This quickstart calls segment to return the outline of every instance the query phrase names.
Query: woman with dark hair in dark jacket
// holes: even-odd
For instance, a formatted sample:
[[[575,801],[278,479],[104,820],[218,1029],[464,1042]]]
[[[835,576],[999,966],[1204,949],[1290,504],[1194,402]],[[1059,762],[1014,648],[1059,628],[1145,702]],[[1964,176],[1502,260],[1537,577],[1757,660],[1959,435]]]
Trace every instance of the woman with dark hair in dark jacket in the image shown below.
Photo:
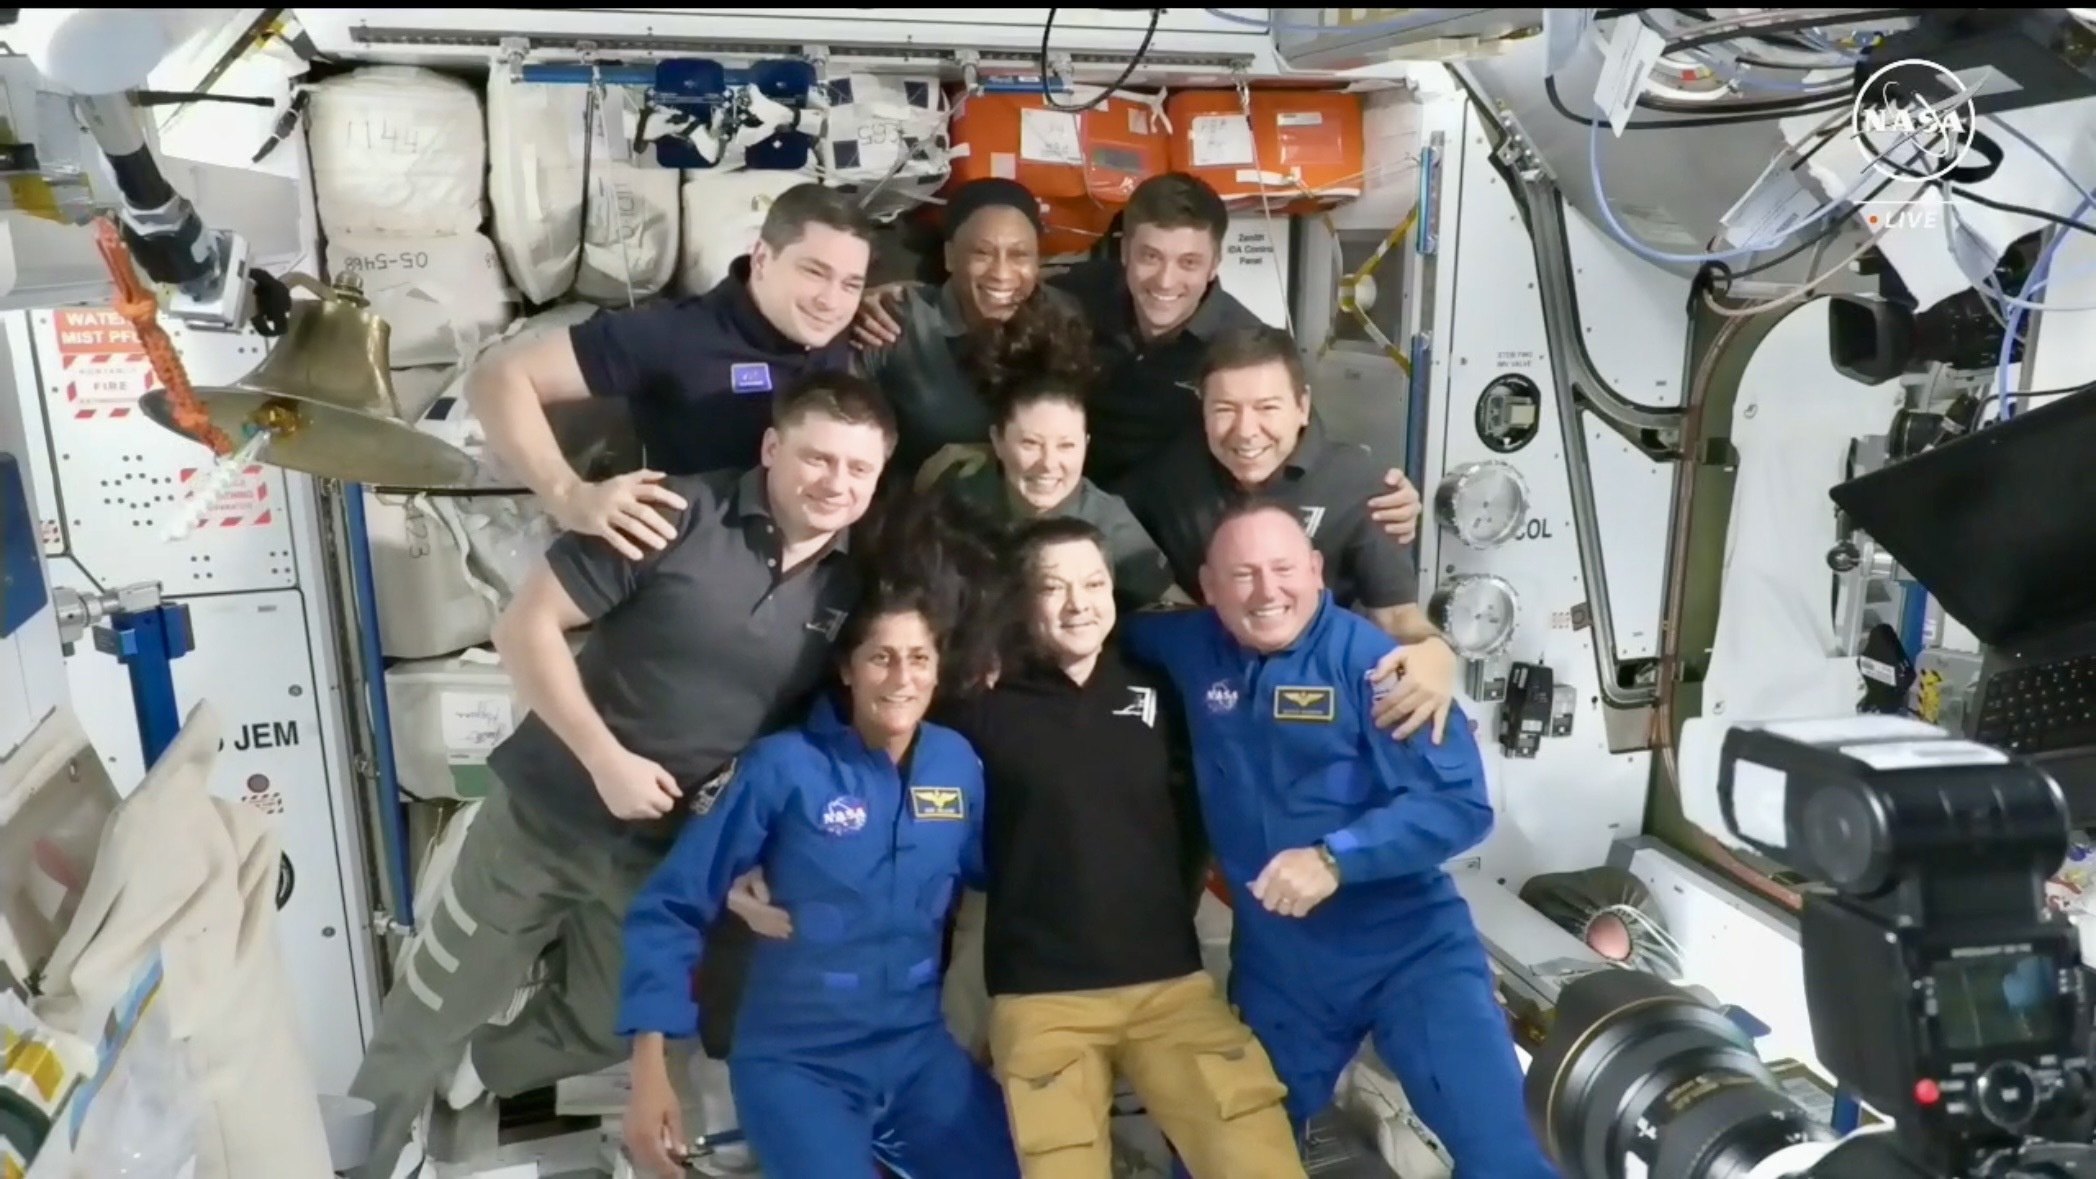
[[[950,447],[980,447],[987,443],[998,393],[1024,377],[1058,373],[1079,389],[1088,386],[1092,361],[1091,331],[1072,300],[1039,282],[1040,215],[1038,202],[1024,186],[1011,180],[985,179],[964,184],[949,197],[943,223],[943,281],[902,283],[892,306],[902,332],[892,344],[859,352],[858,367],[881,387],[897,411],[900,438],[889,468],[905,486],[926,462]]]

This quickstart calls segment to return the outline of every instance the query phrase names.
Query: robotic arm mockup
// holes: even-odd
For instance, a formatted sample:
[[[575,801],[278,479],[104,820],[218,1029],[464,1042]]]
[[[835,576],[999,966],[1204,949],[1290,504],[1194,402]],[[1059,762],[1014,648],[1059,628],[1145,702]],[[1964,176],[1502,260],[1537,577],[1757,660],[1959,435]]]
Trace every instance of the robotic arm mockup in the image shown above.
[[[15,203],[14,217],[35,216],[77,225],[105,212],[115,215],[135,261],[151,282],[171,288],[163,303],[164,312],[191,326],[230,329],[243,324],[249,300],[248,245],[238,234],[206,228],[192,203],[169,184],[155,159],[144,124],[128,93],[146,84],[151,72],[179,48],[185,10],[132,9],[22,9],[14,25],[0,32],[21,54],[5,92],[10,106],[62,97],[105,160],[116,190],[114,201],[101,193],[37,210]],[[14,145],[4,173],[79,186],[83,161],[68,161],[62,146],[55,153],[39,142]],[[12,120],[18,138],[47,138],[65,133],[48,118],[30,118],[17,109]],[[35,76],[20,79],[22,58]]]

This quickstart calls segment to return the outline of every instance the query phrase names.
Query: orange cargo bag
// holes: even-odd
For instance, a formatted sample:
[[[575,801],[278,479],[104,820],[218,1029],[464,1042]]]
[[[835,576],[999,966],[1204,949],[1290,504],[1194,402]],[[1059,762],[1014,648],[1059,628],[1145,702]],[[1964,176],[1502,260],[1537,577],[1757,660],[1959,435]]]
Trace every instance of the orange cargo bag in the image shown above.
[[[1168,151],[1162,122],[1151,104],[1117,94],[1082,115],[1051,109],[1039,93],[978,93],[956,101],[959,109],[953,121],[951,187],[986,177],[1014,178],[1041,200],[1046,227],[1042,249],[1048,256],[1081,253],[1091,248],[1140,181],[1167,170]],[[1080,106],[1089,96],[1058,95],[1058,104]]]
[[[1204,179],[1231,205],[1265,205],[1275,212],[1291,214],[1326,210],[1361,196],[1365,153],[1362,106],[1359,96],[1341,91],[1276,89],[1251,91],[1249,98],[1250,119],[1236,92],[1224,90],[1180,91],[1169,96],[1164,107],[1170,127],[1170,167]]]

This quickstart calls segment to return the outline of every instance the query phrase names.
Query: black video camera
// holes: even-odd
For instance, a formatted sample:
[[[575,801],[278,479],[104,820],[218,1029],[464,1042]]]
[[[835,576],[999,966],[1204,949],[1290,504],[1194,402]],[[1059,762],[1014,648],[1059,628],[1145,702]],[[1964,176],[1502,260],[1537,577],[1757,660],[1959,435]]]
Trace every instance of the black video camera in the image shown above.
[[[1916,721],[1866,716],[1737,728],[1724,737],[1717,792],[1729,832],[1756,852],[1825,886],[1805,894],[1797,924],[1815,1054],[1849,1094],[1893,1122],[1840,1139],[1786,1096],[1746,1035],[1724,1014],[1663,979],[1618,969],[1587,975],[1564,987],[1550,1033],[1534,1057],[1525,1088],[1530,1118],[1569,1179],[1887,1179],[2096,1175],[2096,1151],[2085,1145],[2096,1100],[2096,1073],[2089,1064],[2090,1004],[2076,932],[2045,904],[2045,884],[2065,858],[2071,827],[2059,785],[2036,767]]]

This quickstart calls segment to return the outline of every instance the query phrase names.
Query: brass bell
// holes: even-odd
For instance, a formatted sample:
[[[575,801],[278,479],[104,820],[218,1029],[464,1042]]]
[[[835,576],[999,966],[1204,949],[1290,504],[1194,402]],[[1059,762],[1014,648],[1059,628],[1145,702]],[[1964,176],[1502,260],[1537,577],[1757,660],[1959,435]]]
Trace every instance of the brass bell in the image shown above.
[[[256,461],[320,477],[401,490],[458,491],[473,488],[482,477],[479,466],[467,453],[403,420],[390,377],[390,326],[369,307],[353,275],[329,287],[296,273],[282,280],[320,297],[293,301],[286,330],[260,365],[233,385],[195,389],[212,422],[239,446],[260,431],[269,432]],[[167,389],[154,389],[141,399],[142,412],[163,426],[180,434]]]

